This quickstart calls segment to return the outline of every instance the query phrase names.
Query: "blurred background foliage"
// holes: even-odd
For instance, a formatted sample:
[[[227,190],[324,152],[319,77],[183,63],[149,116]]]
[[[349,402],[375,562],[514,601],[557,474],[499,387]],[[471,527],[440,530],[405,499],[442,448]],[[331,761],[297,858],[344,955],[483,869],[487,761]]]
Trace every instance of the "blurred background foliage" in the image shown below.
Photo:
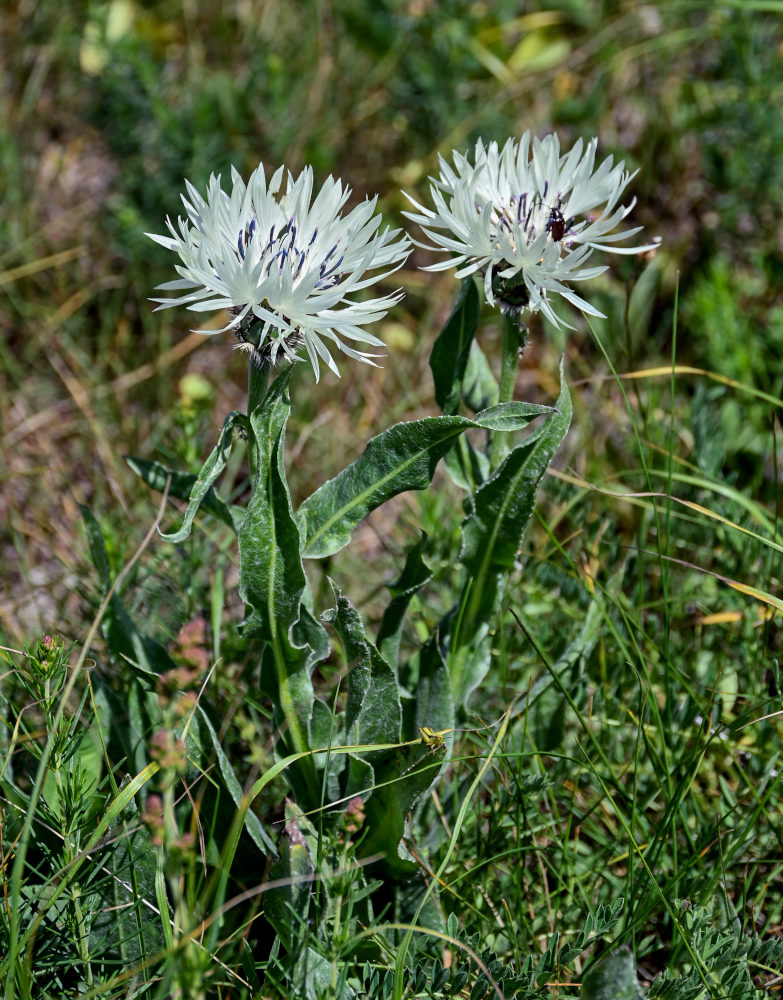
[[[633,218],[664,243],[646,271],[633,259],[618,259],[589,292],[608,317],[596,330],[618,371],[669,363],[678,286],[677,362],[708,370],[779,397],[783,389],[782,241],[783,135],[780,13],[772,3],[624,2],[620,0],[339,0],[230,0],[225,2],[13,0],[0,9],[0,40],[4,53],[0,94],[0,390],[2,394],[3,573],[11,594],[0,625],[12,639],[81,618],[79,583],[86,571],[76,501],[88,501],[104,521],[133,527],[117,535],[119,563],[141,536],[155,509],[121,461],[128,451],[196,467],[225,412],[243,405],[246,375],[226,336],[207,339],[188,334],[198,317],[179,311],[152,314],[153,286],[171,277],[172,260],[142,234],[161,231],[166,215],[176,215],[185,176],[203,189],[210,173],[284,163],[295,173],[310,162],[321,179],[331,172],[349,181],[356,200],[375,193],[390,224],[403,224],[404,190],[423,201],[438,155],[475,142],[555,129],[567,147],[579,136],[599,136],[599,154],[619,156],[640,173],[631,184],[638,201]],[[290,460],[294,493],[300,499],[389,421],[432,407],[427,360],[433,330],[448,312],[456,287],[451,275],[428,276],[417,268],[433,258],[418,248],[399,277],[407,298],[382,326],[390,355],[379,371],[345,365],[341,382],[328,375],[316,388],[299,375]],[[675,409],[684,419],[687,461],[771,501],[775,496],[777,411],[767,402],[704,379],[678,376]],[[618,388],[601,380],[608,364],[579,317],[571,334],[535,327],[518,396],[543,401],[554,393],[557,354],[567,351],[571,380],[588,379],[566,461],[581,474],[610,478],[637,466],[616,428],[628,425]],[[383,524],[370,525],[355,548],[383,549]],[[652,379],[645,414],[672,406]],[[429,515],[417,501],[407,508],[418,526]],[[498,331],[489,315],[483,335],[490,344]],[[705,416],[703,400],[718,401]]]
[[[246,367],[227,335],[208,338],[190,332],[200,317],[178,310],[153,313],[153,288],[174,276],[172,256],[145,237],[178,213],[185,176],[203,190],[211,172],[312,164],[318,179],[340,174],[359,200],[376,194],[389,225],[404,225],[405,191],[424,203],[438,157],[476,142],[556,130],[567,149],[579,137],[599,137],[599,154],[624,158],[636,174],[633,222],[663,241],[652,262],[618,257],[584,292],[608,317],[589,328],[578,314],[567,333],[533,321],[516,398],[549,403],[556,393],[559,356],[563,351],[576,414],[525,541],[525,572],[509,592],[509,606],[536,630],[533,645],[507,614],[493,636],[493,666],[476,709],[492,721],[576,641],[597,593],[605,598],[600,631],[581,657],[571,685],[619,784],[628,782],[627,809],[665,895],[733,908],[743,929],[780,937],[783,915],[777,788],[780,784],[780,482],[783,375],[783,0],[718,2],[609,0],[176,0],[8,0],[0,6],[0,468],[1,643],[19,646],[50,630],[81,641],[102,596],[89,558],[78,504],[87,503],[100,521],[113,574],[124,566],[149,529],[159,504],[122,461],[128,452],[196,472],[228,411],[246,406]],[[542,707],[516,720],[505,761],[471,816],[465,866],[483,874],[455,905],[500,955],[578,923],[598,901],[627,900],[625,931],[647,980],[683,951],[647,881],[634,871],[608,797],[563,701],[542,699]],[[183,547],[151,542],[123,583],[126,609],[178,662],[194,629],[199,637],[195,669],[220,662],[208,689],[209,704],[223,723],[220,742],[242,780],[269,766],[269,708],[257,695],[257,655],[240,636],[234,540],[206,517]],[[315,386],[305,364],[294,376],[287,458],[295,503],[357,455],[369,436],[395,421],[435,411],[427,357],[458,290],[452,275],[423,273],[433,256],[418,247],[396,278],[407,296],[379,327],[389,353],[380,369],[346,363]],[[371,618],[377,615],[404,552],[424,530],[435,583],[414,600],[402,658],[424,641],[452,599],[461,499],[443,477],[431,492],[403,497],[371,515],[339,559],[314,580],[317,611],[330,605],[327,571]],[[446,807],[459,801],[487,747],[480,727],[462,734],[467,750],[440,791]],[[124,707],[128,663],[99,638],[90,651]],[[520,933],[493,942],[481,920],[502,899]],[[237,447],[220,489],[227,498],[247,496],[246,469]],[[479,338],[490,360],[499,357],[498,320],[487,310]],[[425,812],[420,848],[437,853],[441,821]],[[282,814],[280,782],[258,804],[265,823]],[[340,668],[329,662],[318,679],[326,691]],[[517,837],[523,864],[502,861]],[[617,382],[611,372],[658,372]]]

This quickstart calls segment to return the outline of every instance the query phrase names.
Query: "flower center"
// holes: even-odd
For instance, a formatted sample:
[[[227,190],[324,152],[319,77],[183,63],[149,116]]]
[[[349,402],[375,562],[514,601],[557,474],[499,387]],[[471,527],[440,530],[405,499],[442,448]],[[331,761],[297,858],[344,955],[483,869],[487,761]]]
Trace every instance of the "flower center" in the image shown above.
[[[555,203],[550,205],[546,201],[549,183],[545,182],[543,192],[529,196],[527,192],[511,196],[509,203],[494,206],[492,220],[495,224],[495,231],[490,234],[493,242],[497,241],[503,230],[512,238],[515,226],[519,227],[524,234],[526,243],[530,245],[540,232],[546,231],[554,242],[560,242],[569,235],[576,220],[575,216],[567,221],[561,209],[563,201],[562,195],[558,194]]]
[[[256,263],[262,263],[262,274],[265,278],[271,275],[274,267],[281,276],[286,266],[291,270],[294,282],[300,277],[307,262],[310,270],[317,262],[311,259],[315,252],[314,248],[318,234],[317,227],[306,245],[297,243],[298,229],[295,217],[291,217],[276,235],[274,224],[270,229],[266,244],[258,251],[258,227],[256,217],[238,234],[237,247],[240,258],[244,260],[252,243]],[[330,288],[339,283],[343,275],[339,269],[345,257],[344,252],[338,256],[338,250],[341,240],[338,240],[318,263],[318,277],[314,287],[318,289]]]

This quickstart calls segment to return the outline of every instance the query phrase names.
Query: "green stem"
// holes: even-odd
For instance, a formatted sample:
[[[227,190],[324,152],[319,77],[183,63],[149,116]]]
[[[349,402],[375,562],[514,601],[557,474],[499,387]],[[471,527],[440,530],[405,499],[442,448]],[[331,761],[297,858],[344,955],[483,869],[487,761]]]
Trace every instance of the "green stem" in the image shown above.
[[[528,328],[514,313],[503,313],[502,318],[502,348],[501,373],[499,391],[499,403],[510,402],[513,398],[519,360],[526,341]],[[491,441],[491,465],[493,469],[497,467],[511,450],[507,432],[494,432]]]
[[[248,421],[247,431],[248,435],[248,460],[251,482],[255,482],[258,459],[257,447],[250,420],[250,416],[262,401],[266,390],[270,368],[269,364],[259,364],[251,355],[248,365],[248,407],[247,411]]]
[[[513,400],[514,389],[520,354],[525,342],[527,334],[527,327],[512,313],[504,313],[502,317],[502,361],[499,400],[500,404]]]
[[[86,984],[91,987],[95,984],[90,963],[89,940],[85,919],[80,900],[81,895],[79,882],[75,882],[70,891],[70,897],[73,909],[75,928],[76,946],[83,964]],[[66,867],[72,864],[76,853],[73,849],[66,803],[67,799],[62,780],[62,775],[59,766],[53,770],[62,815],[61,822],[61,833],[63,845],[63,859]]]

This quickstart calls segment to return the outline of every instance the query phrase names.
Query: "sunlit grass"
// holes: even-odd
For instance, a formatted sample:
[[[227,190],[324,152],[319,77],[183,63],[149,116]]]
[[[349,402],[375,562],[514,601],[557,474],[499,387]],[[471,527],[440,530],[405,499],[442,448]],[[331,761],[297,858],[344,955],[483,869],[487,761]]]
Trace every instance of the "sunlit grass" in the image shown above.
[[[778,231],[783,135],[775,119],[779,23],[765,5],[549,4],[520,13],[516,3],[229,5],[113,4],[7,5],[0,17],[5,56],[0,157],[5,182],[0,214],[0,501],[4,563],[0,765],[0,980],[5,997],[291,997],[300,954],[319,955],[303,997],[615,997],[618,981],[646,992],[659,974],[687,977],[666,996],[757,998],[779,986],[783,914],[781,830],[780,505],[781,312]],[[538,511],[491,635],[492,668],[451,735],[448,765],[412,813],[404,838],[421,874],[400,884],[355,857],[362,819],[327,786],[320,807],[295,820],[275,751],[275,723],[258,681],[258,650],[242,636],[235,541],[223,524],[202,517],[202,531],[174,550],[150,535],[160,499],[139,485],[122,457],[130,453],[197,473],[227,412],[245,407],[246,367],[228,338],[193,335],[186,314],[153,314],[149,296],[171,274],[141,233],[159,230],[186,176],[203,187],[211,171],[281,162],[351,179],[355,202],[377,189],[387,219],[399,225],[403,189],[423,199],[440,150],[555,127],[565,140],[597,133],[602,147],[640,166],[637,214],[663,247],[645,270],[621,264],[592,284],[592,299],[610,318],[565,334],[534,325],[517,380],[516,398],[551,404],[563,351],[576,417],[540,493]],[[450,276],[424,277],[420,249],[395,279],[407,294],[379,334],[390,348],[381,370],[350,369],[315,386],[296,371],[286,458],[294,506],[361,453],[366,441],[392,423],[436,413],[427,358],[455,294]],[[377,627],[406,550],[426,531],[424,555],[434,574],[411,601],[400,653],[407,665],[454,601],[462,499],[442,475],[430,492],[399,497],[360,525],[342,559],[309,568],[317,611],[332,607],[331,576]],[[181,672],[163,689],[105,627],[101,605],[113,580],[125,610]],[[49,704],[27,655],[45,632],[75,644]],[[192,717],[183,755],[149,803],[152,736],[173,730]],[[342,707],[349,664],[334,656],[315,677],[319,696]],[[264,909],[308,897],[311,923],[291,917],[291,939],[277,939]],[[220,488],[233,503],[248,499],[247,458],[238,444]],[[499,357],[500,325],[485,309],[478,337],[490,358]],[[183,506],[168,501],[160,527],[177,527]],[[96,526],[103,530],[107,576],[96,569]],[[79,504],[94,512],[92,559]],[[242,827],[243,790],[255,788],[250,821]],[[267,838],[290,860],[275,870]],[[183,375],[203,379],[197,400]],[[584,932],[600,912],[597,939]]]

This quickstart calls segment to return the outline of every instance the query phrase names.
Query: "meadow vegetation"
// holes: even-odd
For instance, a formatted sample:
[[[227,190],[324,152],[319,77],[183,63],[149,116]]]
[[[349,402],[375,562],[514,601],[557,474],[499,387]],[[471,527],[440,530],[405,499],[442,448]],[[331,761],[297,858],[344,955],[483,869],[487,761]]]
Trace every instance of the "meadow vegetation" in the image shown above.
[[[0,9],[0,177],[0,530],[2,537],[0,796],[0,991],[14,998],[427,998],[763,998],[783,985],[783,896],[780,463],[783,396],[783,29],[783,2],[420,0],[263,2],[12,0]],[[303,363],[281,369],[249,421],[248,364],[229,333],[207,338],[192,329],[226,324],[178,309],[153,312],[154,287],[174,277],[169,253],[145,237],[180,212],[184,177],[203,192],[212,173],[312,166],[318,187],[331,173],[353,188],[349,208],[378,193],[383,222],[421,239],[404,192],[426,205],[438,155],[521,134],[558,133],[564,150],[589,137],[633,170],[631,223],[662,242],[655,254],[606,258],[610,270],[578,288],[603,319],[559,303],[572,331],[534,314],[512,390],[531,410],[503,410],[509,327],[472,281],[420,270],[436,258],[419,245],[382,289],[406,295],[373,329],[387,347],[379,369],[338,357],[341,379]],[[462,445],[428,445],[427,489],[389,491],[388,500],[319,548],[312,528],[326,520],[312,496],[394,423],[422,420],[422,435],[450,426]],[[480,575],[482,546],[471,470],[495,471],[520,449],[529,420],[528,509],[518,508],[493,543],[504,584]],[[248,557],[261,544],[240,519],[263,501],[250,472],[268,484],[274,528],[310,539],[301,579],[298,543],[266,619]],[[307,632],[307,681],[293,695],[312,702],[302,743],[281,684],[294,647],[272,656],[280,622]],[[228,417],[239,428],[190,532],[178,534],[192,488]],[[477,349],[455,375],[443,346],[471,342]],[[400,704],[397,722],[360,706]]]

